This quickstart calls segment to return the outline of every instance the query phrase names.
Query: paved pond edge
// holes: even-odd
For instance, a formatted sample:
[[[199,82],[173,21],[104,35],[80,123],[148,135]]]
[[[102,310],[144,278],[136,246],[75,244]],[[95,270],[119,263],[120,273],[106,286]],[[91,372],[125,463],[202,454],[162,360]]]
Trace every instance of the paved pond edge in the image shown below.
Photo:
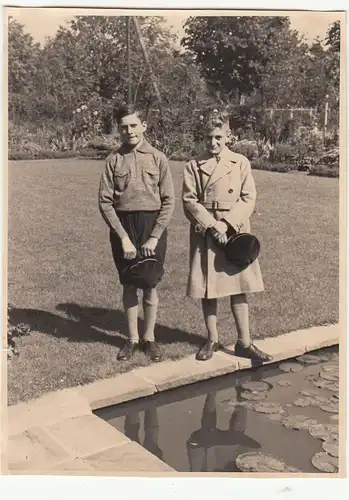
[[[39,398],[8,407],[7,412],[6,424],[3,429],[8,446],[2,452],[2,474],[58,474],[131,476],[168,475],[181,475],[138,444],[132,441],[109,424],[93,414],[93,410],[125,402],[196,382],[251,368],[251,361],[234,356],[233,346],[226,346],[223,351],[216,353],[211,360],[203,362],[196,361],[194,355],[175,361],[165,361],[140,368],[83,386],[47,393]],[[338,345],[340,337],[340,324],[331,325],[299,330],[271,338],[255,341],[256,345],[272,355],[274,363],[318,349]]]

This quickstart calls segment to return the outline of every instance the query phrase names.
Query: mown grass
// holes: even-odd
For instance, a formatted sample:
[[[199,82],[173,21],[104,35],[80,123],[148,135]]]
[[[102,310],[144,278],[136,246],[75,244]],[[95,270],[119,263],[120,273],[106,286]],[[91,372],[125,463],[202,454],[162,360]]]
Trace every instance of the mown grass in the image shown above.
[[[116,355],[125,338],[125,327],[121,303],[121,291],[108,242],[108,230],[98,211],[97,190],[104,163],[99,160],[54,160],[9,162],[9,302],[14,306],[11,321],[28,323],[32,330],[30,336],[19,339],[20,356],[9,363],[8,376],[9,404],[36,397],[47,391],[83,384],[129,370],[133,367],[148,364],[148,360],[140,352],[133,362],[117,363]],[[261,238],[262,250],[260,262],[267,291],[250,297],[250,322],[253,338],[269,337],[296,329],[338,321],[338,247],[339,237],[338,206],[339,186],[338,179],[312,177],[297,173],[288,175],[259,171],[254,171],[258,192],[258,203],[252,221],[253,231]],[[204,339],[205,331],[199,302],[185,297],[186,280],[188,268],[188,224],[183,215],[180,197],[183,163],[171,162],[177,197],[177,206],[170,226],[166,275],[160,287],[160,302],[156,335],[166,359],[175,359],[195,352]],[[219,329],[222,342],[229,343],[235,340],[236,334],[227,299],[222,299],[219,310]]]

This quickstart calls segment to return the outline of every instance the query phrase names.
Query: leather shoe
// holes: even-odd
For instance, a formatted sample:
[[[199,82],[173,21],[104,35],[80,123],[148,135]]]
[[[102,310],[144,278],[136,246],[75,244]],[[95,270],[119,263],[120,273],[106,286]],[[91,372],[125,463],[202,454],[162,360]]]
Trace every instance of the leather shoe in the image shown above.
[[[138,347],[138,343],[133,341],[127,341],[123,347],[119,352],[117,358],[120,361],[126,361],[130,359],[137,348]]]
[[[149,356],[151,360],[152,361],[156,362],[160,361],[161,357],[160,350],[156,342],[154,341],[144,341],[144,348],[145,354]]]
[[[208,340],[198,352],[195,359],[203,361],[208,360],[212,358],[214,352],[218,351],[220,348],[220,344],[217,342],[209,341]]]
[[[235,354],[236,356],[250,359],[254,361],[267,362],[272,361],[273,358],[259,349],[253,344],[250,344],[248,347],[241,345],[238,341],[235,345]]]

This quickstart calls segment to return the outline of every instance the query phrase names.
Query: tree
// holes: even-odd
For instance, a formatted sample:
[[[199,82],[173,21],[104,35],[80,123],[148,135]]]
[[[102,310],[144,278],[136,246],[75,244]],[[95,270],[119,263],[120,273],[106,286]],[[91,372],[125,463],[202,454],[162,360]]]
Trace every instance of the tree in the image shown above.
[[[38,68],[38,60],[40,56],[40,45],[35,43],[31,35],[25,33],[23,26],[10,15],[8,29],[8,81],[9,103],[9,118],[18,120],[30,109],[31,103],[31,97],[35,84]]]
[[[339,53],[340,51],[340,21],[335,21],[328,30],[327,33],[325,41],[326,46],[328,46],[331,51]]]
[[[277,48],[281,32],[289,30],[290,22],[287,17],[269,16],[264,17],[254,16],[239,16],[235,17],[190,17],[184,25],[186,35],[181,42],[183,46],[191,52],[202,73],[212,90],[218,92],[223,101],[228,101],[244,94],[248,95],[261,88],[266,66],[274,57],[275,48]]]

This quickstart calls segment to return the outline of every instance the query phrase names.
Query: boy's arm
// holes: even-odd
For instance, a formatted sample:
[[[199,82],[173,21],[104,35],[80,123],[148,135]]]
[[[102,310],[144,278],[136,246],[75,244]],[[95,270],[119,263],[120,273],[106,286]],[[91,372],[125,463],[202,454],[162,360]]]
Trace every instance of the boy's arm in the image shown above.
[[[161,155],[159,166],[160,170],[159,187],[159,191],[161,202],[161,206],[159,214],[155,225],[152,231],[151,236],[159,239],[164,231],[168,226],[172,216],[175,206],[175,197],[172,179],[171,172],[168,161],[164,155]]]
[[[213,216],[199,201],[197,185],[191,162],[188,162],[185,166],[184,171],[184,175],[182,191],[182,202],[185,215],[191,224],[195,226],[200,233],[204,233],[209,228],[213,227],[217,224],[217,220]]]
[[[240,198],[231,210],[226,214],[222,220],[226,222],[238,232],[243,226],[245,221],[250,218],[255,208],[256,196],[256,188],[251,169],[251,164],[247,158],[243,160],[241,168],[241,189]]]
[[[113,162],[111,158],[107,158],[106,162],[106,166],[100,181],[98,201],[99,203],[99,209],[103,218],[109,227],[117,233],[121,239],[126,237],[127,234],[120,221],[115,211],[113,203],[114,203],[114,179],[113,181],[114,167]]]

